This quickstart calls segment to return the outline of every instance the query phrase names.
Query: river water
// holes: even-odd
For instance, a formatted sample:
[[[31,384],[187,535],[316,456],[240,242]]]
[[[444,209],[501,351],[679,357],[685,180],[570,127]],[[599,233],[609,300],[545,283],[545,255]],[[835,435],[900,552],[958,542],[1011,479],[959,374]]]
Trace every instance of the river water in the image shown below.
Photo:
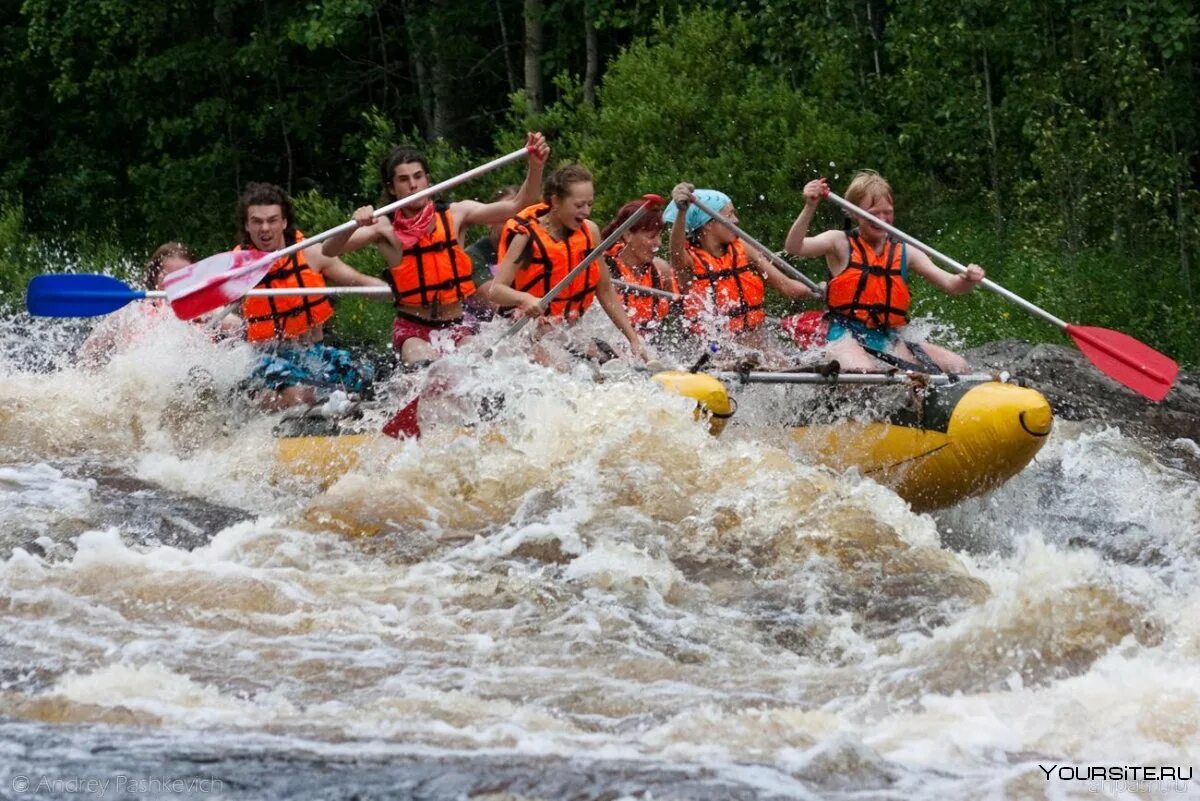
[[[326,488],[279,472],[269,420],[232,407],[227,395],[251,355],[211,343],[191,326],[166,319],[106,366],[90,372],[72,366],[78,325],[17,317],[0,325],[0,768],[0,798],[362,798],[611,799],[1200,798],[1200,780],[1129,782],[1152,765],[1192,774],[1200,765],[1200,502],[1195,456],[1183,442],[1174,459],[1107,426],[1060,423],[1034,464],[1001,490],[934,515],[914,515],[896,495],[866,479],[793,462],[780,438],[732,429],[716,440],[690,419],[690,402],[656,391],[650,383],[551,373],[509,355],[448,382],[507,396],[498,422],[471,427],[432,418],[423,440],[366,445],[355,468]],[[196,366],[217,377],[211,397],[180,391]]]

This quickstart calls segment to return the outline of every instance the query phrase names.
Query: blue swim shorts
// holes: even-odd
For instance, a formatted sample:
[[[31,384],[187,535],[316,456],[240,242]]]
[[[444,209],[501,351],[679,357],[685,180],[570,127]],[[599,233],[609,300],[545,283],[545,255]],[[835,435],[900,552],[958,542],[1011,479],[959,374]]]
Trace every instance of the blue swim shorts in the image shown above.
[[[246,385],[251,392],[266,389],[277,391],[289,386],[303,385],[343,390],[349,393],[362,393],[374,380],[374,366],[368,362],[356,360],[349,351],[317,343],[304,347],[283,345],[274,347],[264,352],[254,366]]]
[[[834,319],[830,319],[828,328],[827,341],[831,343],[844,336],[852,336],[861,344],[868,348],[876,351],[888,353],[899,339],[898,329],[877,329],[858,324],[853,321],[841,317]]]

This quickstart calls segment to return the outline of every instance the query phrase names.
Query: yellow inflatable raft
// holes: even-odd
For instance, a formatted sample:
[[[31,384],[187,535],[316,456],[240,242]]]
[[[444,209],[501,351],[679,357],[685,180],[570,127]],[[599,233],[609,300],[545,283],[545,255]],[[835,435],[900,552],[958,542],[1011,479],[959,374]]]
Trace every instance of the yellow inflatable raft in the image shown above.
[[[898,493],[918,511],[944,508],[968,497],[994,489],[1021,471],[1035,457],[1051,431],[1053,416],[1047,400],[1035,390],[1000,382],[956,384],[929,388],[914,405],[876,420],[845,420],[792,427],[791,434],[802,456],[837,469],[855,468]]]
[[[1033,459],[1051,431],[1053,416],[1046,398],[1032,389],[978,375],[953,382],[944,377],[913,379],[902,376],[859,376],[825,377],[814,374],[760,373],[718,374],[726,383],[711,375],[665,371],[652,378],[665,389],[697,400],[696,415],[707,419],[710,431],[719,436],[737,409],[726,386],[761,384],[810,384],[815,394],[786,411],[788,419],[768,421],[788,429],[798,458],[840,470],[855,468],[897,492],[918,511],[938,509],[999,486],[1020,471]],[[395,442],[376,433],[292,436],[277,438],[279,463],[286,472],[329,484],[355,465],[361,449]],[[742,397],[743,417],[755,417],[751,404],[771,406],[776,413],[784,400],[760,395],[754,398]],[[889,383],[899,403],[879,404],[859,401],[880,396]],[[867,384],[846,394],[845,385]]]

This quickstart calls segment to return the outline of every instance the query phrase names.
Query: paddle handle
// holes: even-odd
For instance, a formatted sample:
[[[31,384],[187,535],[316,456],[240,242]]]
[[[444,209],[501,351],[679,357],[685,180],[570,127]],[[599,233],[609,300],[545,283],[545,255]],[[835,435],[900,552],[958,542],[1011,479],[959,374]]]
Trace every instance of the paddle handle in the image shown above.
[[[736,235],[756,248],[787,276],[804,284],[818,296],[823,296],[823,292],[818,284],[796,269],[786,261],[748,234],[737,225],[709,207],[692,194],[690,201],[702,211],[721,224],[733,231]]]
[[[678,294],[663,290],[614,279],[612,283],[617,287],[625,291],[648,295],[662,298],[674,301],[680,300],[682,296]]]
[[[663,199],[656,195],[646,194],[642,205],[623,223],[599,244],[570,272],[539,300],[538,306],[544,311],[558,294],[564,289],[584,270],[616,243],[624,233],[640,220],[649,208],[662,205]],[[512,324],[483,355],[489,359],[501,342],[523,329],[533,317],[523,317]]]
[[[827,197],[845,211],[860,216],[899,239],[923,251],[958,273],[965,273],[968,268],[956,260],[887,223],[834,193],[829,191]],[[1064,330],[1069,326],[1067,322],[986,278],[979,282],[981,286],[1001,296],[1030,313],[1035,315]]]
[[[411,206],[487,173],[529,156],[532,151],[527,147],[523,147],[506,155],[479,166],[375,210],[372,216],[375,219],[405,207]],[[219,276],[222,281],[252,272],[281,259],[325,241],[340,234],[357,229],[357,221],[351,220],[268,254],[254,261]]]

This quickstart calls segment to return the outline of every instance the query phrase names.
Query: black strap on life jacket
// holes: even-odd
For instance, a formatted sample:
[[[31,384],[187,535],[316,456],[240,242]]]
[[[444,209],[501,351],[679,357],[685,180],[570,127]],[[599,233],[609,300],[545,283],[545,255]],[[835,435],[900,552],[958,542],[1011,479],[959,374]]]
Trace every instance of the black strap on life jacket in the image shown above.
[[[749,262],[738,264],[737,250],[734,250],[733,263],[730,267],[712,270],[702,259],[693,258],[693,262],[699,262],[703,275],[697,275],[695,279],[707,282],[707,292],[713,309],[732,318],[742,317],[745,324],[749,324],[748,316],[753,312],[763,310],[762,303],[750,304],[746,297],[742,281],[743,276],[753,272]],[[737,290],[738,302],[727,312],[721,311],[718,306],[717,283],[720,278],[732,277]],[[734,245],[729,245],[731,251]]]
[[[635,296],[639,299],[648,298],[653,302],[656,315],[661,318],[665,318],[671,311],[674,301],[649,295],[641,295],[635,290],[615,287],[623,302],[627,305]],[[649,275],[651,288],[666,291],[671,291],[655,268],[652,256],[648,261],[636,268],[629,268],[629,277],[634,278],[642,271]],[[622,265],[619,252],[616,256],[603,256],[609,267],[610,275],[613,279],[622,281],[626,280],[626,275],[622,270]],[[632,283],[638,283],[635,279]]]
[[[537,229],[541,227],[524,220],[525,224],[523,233],[529,235],[529,247],[530,265],[537,265],[541,268],[524,284],[517,289],[526,293],[540,284],[542,289],[541,297],[545,297],[553,287],[553,262],[549,254],[549,249]],[[565,294],[567,290],[556,296],[552,302],[563,304],[563,317],[572,316],[572,313],[581,314],[586,310],[586,301],[594,293],[599,281],[598,267],[594,264],[583,270],[584,284],[580,290],[570,294]],[[576,256],[571,244],[574,235],[569,235],[564,239],[568,270],[573,269],[594,246],[590,231],[586,225],[582,229],[585,240],[585,248],[583,253]]]
[[[290,318],[302,315],[306,318],[307,327],[312,328],[317,324],[313,311],[322,305],[332,308],[328,299],[320,295],[297,296],[301,302],[287,309],[281,309],[278,304],[279,299],[273,296],[266,297],[269,311],[265,314],[245,317],[247,324],[271,321],[273,325],[276,338],[283,338],[286,333],[286,323]],[[300,275],[307,268],[299,264],[298,254],[294,253],[287,257],[286,265],[280,269],[273,267],[258,285],[263,288],[288,288],[292,286],[303,287]]]
[[[846,233],[850,252],[847,269],[859,269],[859,277],[853,296],[848,303],[828,306],[830,311],[848,317],[854,317],[857,311],[864,311],[874,328],[888,328],[888,318],[894,314],[907,321],[907,310],[892,305],[893,279],[905,280],[903,265],[892,267],[897,248],[903,248],[903,244],[889,236],[886,242],[883,260],[885,266],[870,265],[865,245],[857,231]],[[870,276],[879,276],[885,278],[885,296],[883,303],[866,303],[861,299]]]
[[[403,257],[414,256],[418,286],[402,292],[398,289],[390,268],[384,271],[383,278],[392,290],[394,302],[398,306],[404,303],[412,305],[412,300],[419,297],[418,304],[422,306],[439,306],[437,292],[453,288],[458,302],[467,297],[462,287],[471,280],[471,270],[460,271],[457,239],[448,214],[449,204],[437,203],[435,210],[441,222],[442,236],[432,242],[424,243],[424,238],[414,246],[405,250]],[[436,283],[427,283],[425,256],[443,253],[449,252],[452,271],[451,277]]]

